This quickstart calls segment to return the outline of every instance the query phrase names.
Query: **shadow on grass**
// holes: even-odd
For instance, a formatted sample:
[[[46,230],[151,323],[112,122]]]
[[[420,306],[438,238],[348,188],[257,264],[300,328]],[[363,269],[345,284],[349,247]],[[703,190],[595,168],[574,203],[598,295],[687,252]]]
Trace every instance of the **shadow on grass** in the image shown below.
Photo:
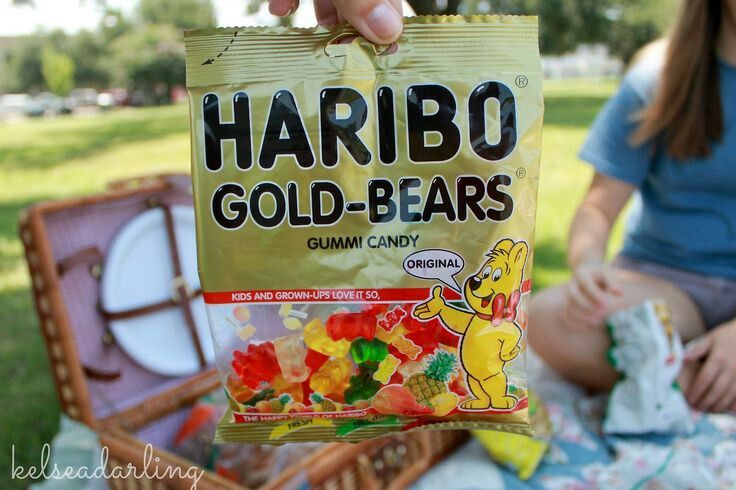
[[[545,96],[545,124],[560,126],[583,128],[589,127],[591,123],[608,98],[604,96],[556,96]]]
[[[36,133],[30,143],[24,138],[22,143],[4,144],[0,151],[0,169],[16,169],[49,168],[72,159],[85,157],[113,146],[132,142],[157,139],[176,133],[184,133],[188,131],[188,121],[185,110],[177,107],[171,107],[158,112],[144,108],[139,118],[135,113],[113,113],[101,115],[89,120],[69,120],[69,127],[57,120],[50,124],[34,124],[28,126],[28,131]]]

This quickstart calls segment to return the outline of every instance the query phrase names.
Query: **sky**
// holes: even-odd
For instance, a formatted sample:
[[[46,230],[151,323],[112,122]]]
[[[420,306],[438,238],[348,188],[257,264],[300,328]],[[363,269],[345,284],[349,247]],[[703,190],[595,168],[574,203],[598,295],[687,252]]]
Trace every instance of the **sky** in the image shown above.
[[[101,11],[94,0],[34,0],[35,7],[13,5],[11,0],[0,0],[0,36],[12,36],[30,34],[41,28],[46,30],[59,29],[72,33],[84,28],[91,29],[95,28],[101,19]],[[245,16],[245,0],[213,0],[218,18],[218,24],[224,26],[262,25],[274,22],[264,7],[256,16]],[[295,21],[299,26],[309,26],[314,24],[315,20],[308,1],[303,1]],[[128,13],[132,12],[138,0],[108,0],[108,5]]]

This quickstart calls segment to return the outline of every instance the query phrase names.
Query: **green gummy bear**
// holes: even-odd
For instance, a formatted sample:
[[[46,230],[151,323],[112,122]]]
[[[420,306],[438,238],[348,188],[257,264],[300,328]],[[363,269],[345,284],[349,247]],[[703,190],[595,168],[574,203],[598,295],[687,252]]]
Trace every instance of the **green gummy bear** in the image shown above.
[[[370,400],[382,386],[381,383],[373,379],[373,375],[378,367],[374,364],[361,364],[358,368],[358,372],[349,379],[349,386],[344,393],[344,398],[347,403],[352,404],[358,400]]]
[[[368,362],[372,362],[379,363],[385,359],[388,355],[388,348],[387,344],[378,339],[368,340],[362,338],[358,338],[351,343],[350,352],[353,359],[357,364],[362,364]]]

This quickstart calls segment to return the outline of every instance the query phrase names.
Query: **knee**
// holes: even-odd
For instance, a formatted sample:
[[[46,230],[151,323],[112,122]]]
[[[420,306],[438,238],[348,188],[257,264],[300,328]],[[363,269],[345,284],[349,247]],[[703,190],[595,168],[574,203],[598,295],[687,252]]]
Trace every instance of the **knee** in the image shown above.
[[[532,296],[529,307],[529,327],[527,333],[527,338],[530,344],[536,349],[535,343],[541,342],[545,338],[554,330],[560,329],[565,327],[565,319],[563,313],[565,299],[563,286],[555,286],[544,290]]]

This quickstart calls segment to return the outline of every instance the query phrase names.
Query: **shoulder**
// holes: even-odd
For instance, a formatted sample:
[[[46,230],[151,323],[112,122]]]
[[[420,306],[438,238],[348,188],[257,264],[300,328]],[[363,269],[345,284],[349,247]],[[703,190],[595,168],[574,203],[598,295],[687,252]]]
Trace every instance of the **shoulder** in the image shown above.
[[[667,47],[667,40],[659,40],[649,44],[640,50],[634,57],[630,63],[628,70],[622,82],[621,91],[629,92],[630,95],[636,97],[641,104],[646,104],[652,100],[655,91],[659,83],[664,63]]]

